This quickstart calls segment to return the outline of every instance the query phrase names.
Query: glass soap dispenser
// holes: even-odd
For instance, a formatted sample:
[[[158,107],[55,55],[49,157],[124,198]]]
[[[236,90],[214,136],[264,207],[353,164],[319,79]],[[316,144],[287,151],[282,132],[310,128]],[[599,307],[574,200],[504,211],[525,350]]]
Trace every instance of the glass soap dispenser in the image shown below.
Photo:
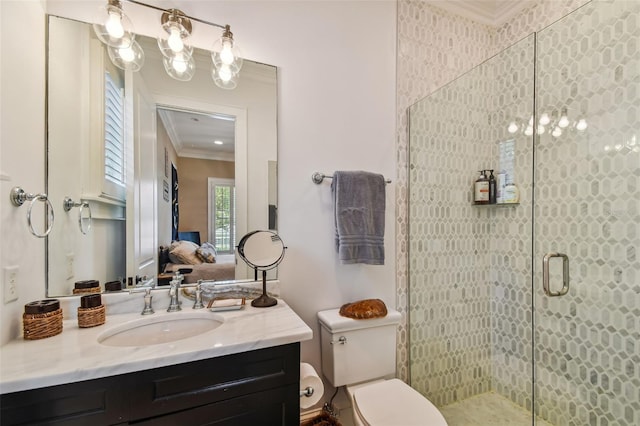
[[[489,204],[489,180],[486,175],[486,170],[481,170],[479,178],[475,181],[474,188],[474,204]]]

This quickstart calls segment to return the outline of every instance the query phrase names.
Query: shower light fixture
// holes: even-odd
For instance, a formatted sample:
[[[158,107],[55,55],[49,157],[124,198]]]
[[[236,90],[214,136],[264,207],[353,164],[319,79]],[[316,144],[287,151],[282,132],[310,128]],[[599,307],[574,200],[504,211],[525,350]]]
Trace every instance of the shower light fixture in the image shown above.
[[[221,37],[214,43],[211,55],[213,64],[212,77],[216,85],[225,89],[234,89],[237,85],[240,70],[243,63],[240,50],[235,41],[229,25],[224,26],[189,16],[178,9],[164,9],[134,0],[125,0],[131,3],[161,11],[161,34],[156,41],[163,56],[163,64],[168,75],[180,81],[190,81],[195,72],[195,61],[193,57],[193,48],[189,40],[192,33],[192,20],[211,26],[221,28],[223,32]],[[93,28],[98,38],[106,45],[111,61],[120,68],[137,72],[144,65],[144,53],[141,47],[136,41],[131,22],[124,12],[120,0],[107,0],[107,4],[100,8],[99,16],[94,20]]]

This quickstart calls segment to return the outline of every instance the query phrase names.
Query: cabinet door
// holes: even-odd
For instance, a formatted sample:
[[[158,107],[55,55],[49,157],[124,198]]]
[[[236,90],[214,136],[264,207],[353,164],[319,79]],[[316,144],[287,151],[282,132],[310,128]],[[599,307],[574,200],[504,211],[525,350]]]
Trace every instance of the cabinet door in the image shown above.
[[[1,396],[1,422],[2,426],[15,425],[33,425],[37,424],[58,425],[74,425],[83,426],[91,424],[96,425],[116,424],[126,420],[127,410],[124,399],[124,394],[118,386],[121,378],[117,377],[95,380],[7,394]]]
[[[202,406],[247,395],[291,385],[299,386],[299,343],[263,349],[179,365],[144,371],[136,374],[136,386],[128,392],[131,404],[131,419],[144,419]],[[298,389],[293,394],[299,405]]]
[[[298,384],[286,386],[242,396],[227,400],[154,418],[136,422],[137,425],[169,426],[180,425],[200,426],[209,425],[241,426],[252,425],[299,425],[299,409]]]

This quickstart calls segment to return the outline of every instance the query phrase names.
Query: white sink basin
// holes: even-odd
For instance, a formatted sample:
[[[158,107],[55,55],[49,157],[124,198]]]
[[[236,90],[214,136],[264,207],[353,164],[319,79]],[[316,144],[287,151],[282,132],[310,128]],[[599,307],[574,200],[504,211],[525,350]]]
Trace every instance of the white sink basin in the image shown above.
[[[189,338],[211,331],[223,324],[223,317],[207,312],[183,312],[164,315],[153,315],[124,323],[105,330],[97,338],[98,343],[109,346],[146,346],[167,343]]]

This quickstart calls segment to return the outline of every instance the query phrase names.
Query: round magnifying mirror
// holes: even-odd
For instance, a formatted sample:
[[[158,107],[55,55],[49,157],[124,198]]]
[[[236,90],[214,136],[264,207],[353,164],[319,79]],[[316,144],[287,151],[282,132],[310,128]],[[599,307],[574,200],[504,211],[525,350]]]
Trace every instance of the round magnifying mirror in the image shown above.
[[[267,295],[266,290],[266,271],[274,268],[280,264],[283,259],[286,248],[281,239],[277,234],[271,231],[265,231],[257,230],[249,233],[242,237],[237,247],[240,258],[251,267],[257,271],[262,270],[263,288],[263,294],[251,302],[252,306],[257,307],[267,307],[277,305],[277,300]]]

